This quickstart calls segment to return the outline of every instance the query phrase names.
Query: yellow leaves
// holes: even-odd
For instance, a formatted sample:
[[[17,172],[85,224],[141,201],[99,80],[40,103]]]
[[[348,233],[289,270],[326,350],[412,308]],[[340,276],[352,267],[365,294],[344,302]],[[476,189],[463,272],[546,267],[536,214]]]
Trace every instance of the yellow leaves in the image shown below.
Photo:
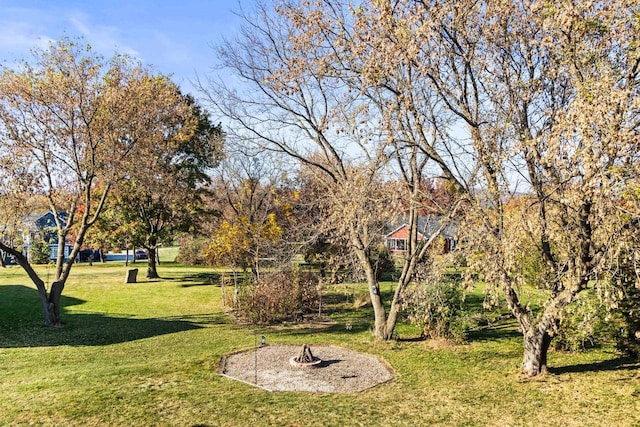
[[[251,223],[249,219],[245,216],[238,217],[236,223],[231,223],[227,221],[223,221],[215,232],[211,243],[205,252],[205,255],[209,261],[215,264],[222,263],[230,263],[235,265],[246,266],[250,264],[252,258],[256,256],[259,250],[258,246],[262,244],[275,244],[281,239],[283,232],[282,227],[278,224],[276,215],[272,213],[267,215],[266,219],[261,223]]]
[[[278,225],[275,213],[270,213],[267,218],[266,222],[260,226],[260,233],[261,237],[267,240],[274,242],[278,241],[281,237],[283,232],[282,228]]]
[[[249,249],[251,243],[247,234],[243,232],[242,227],[238,225],[233,225],[226,221],[223,222],[215,233],[213,239],[206,252],[207,258],[217,261],[223,260],[235,253],[246,251]]]

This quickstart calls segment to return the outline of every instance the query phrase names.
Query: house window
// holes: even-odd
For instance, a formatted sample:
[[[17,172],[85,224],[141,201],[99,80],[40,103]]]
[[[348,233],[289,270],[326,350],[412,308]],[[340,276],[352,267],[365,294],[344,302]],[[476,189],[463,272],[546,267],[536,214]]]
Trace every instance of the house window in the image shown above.
[[[404,239],[388,239],[388,246],[389,250],[396,251],[405,251],[406,249],[406,240]]]

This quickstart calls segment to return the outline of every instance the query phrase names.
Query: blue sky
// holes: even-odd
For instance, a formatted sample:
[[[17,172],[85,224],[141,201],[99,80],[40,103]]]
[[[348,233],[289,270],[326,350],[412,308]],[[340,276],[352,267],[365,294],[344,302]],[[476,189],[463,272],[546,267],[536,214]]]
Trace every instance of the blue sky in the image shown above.
[[[233,13],[244,2],[235,0],[7,0],[0,0],[0,63],[9,67],[19,59],[29,59],[30,49],[36,46],[46,46],[48,42],[66,36],[73,38],[81,36],[98,52],[108,57],[115,52],[130,54],[164,74],[173,74],[173,80],[181,86],[185,92],[195,93],[190,82],[197,75],[205,75],[215,63],[215,52],[212,46],[220,41],[221,37],[232,37],[240,20]],[[243,7],[254,3],[245,1]]]

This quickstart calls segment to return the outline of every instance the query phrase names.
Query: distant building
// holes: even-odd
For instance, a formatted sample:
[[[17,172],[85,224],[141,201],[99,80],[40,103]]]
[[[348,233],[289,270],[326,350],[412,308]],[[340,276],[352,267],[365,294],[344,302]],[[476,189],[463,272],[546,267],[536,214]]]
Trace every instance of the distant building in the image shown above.
[[[385,243],[387,247],[392,254],[399,254],[407,251],[409,234],[409,227],[405,218],[396,222],[395,225],[390,225],[391,230],[385,237]],[[444,218],[440,217],[422,216],[418,220],[418,241],[424,241],[429,239],[441,226]],[[442,252],[447,253],[455,249],[457,242],[457,228],[454,223],[449,223],[443,230],[440,235],[443,240]]]
[[[43,214],[35,214],[29,215],[25,221],[25,229],[23,233],[23,252],[29,259],[29,250],[31,245],[42,238],[49,246],[49,257],[51,261],[56,262],[58,253],[58,241],[57,227],[53,211],[48,211]],[[64,254],[64,260],[68,259],[72,249],[72,244],[65,243]],[[68,218],[66,212],[59,212],[58,217],[64,227]]]

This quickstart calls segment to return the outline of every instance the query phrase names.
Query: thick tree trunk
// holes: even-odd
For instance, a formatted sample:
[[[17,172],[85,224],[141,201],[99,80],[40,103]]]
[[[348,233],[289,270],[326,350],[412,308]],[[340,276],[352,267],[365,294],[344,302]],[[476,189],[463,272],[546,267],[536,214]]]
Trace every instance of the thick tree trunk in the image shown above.
[[[553,337],[551,336],[545,331],[536,330],[535,332],[531,333],[525,332],[524,337],[524,347],[523,370],[528,376],[536,376],[547,371],[547,354]]]
[[[44,323],[49,326],[52,325],[52,321],[51,310],[48,297],[48,294],[44,285],[43,281],[41,286],[36,283],[43,311]]]
[[[60,281],[55,281],[52,285],[47,301],[47,306],[45,309],[48,313],[48,319],[46,312],[45,315],[46,323],[51,326],[62,326],[61,318],[60,313],[60,304],[62,292],[64,288],[64,282]]]
[[[148,252],[148,259],[147,278],[158,278],[160,277],[157,272],[156,255],[157,248],[154,246],[150,246],[152,247],[147,248]]]
[[[380,292],[379,284],[377,282],[373,284],[369,283],[369,289],[370,297],[374,311],[374,317],[375,321],[374,326],[375,327],[374,334],[375,338],[381,340],[388,340],[392,338],[393,330],[389,331],[387,327],[387,319],[386,310],[384,306]]]

